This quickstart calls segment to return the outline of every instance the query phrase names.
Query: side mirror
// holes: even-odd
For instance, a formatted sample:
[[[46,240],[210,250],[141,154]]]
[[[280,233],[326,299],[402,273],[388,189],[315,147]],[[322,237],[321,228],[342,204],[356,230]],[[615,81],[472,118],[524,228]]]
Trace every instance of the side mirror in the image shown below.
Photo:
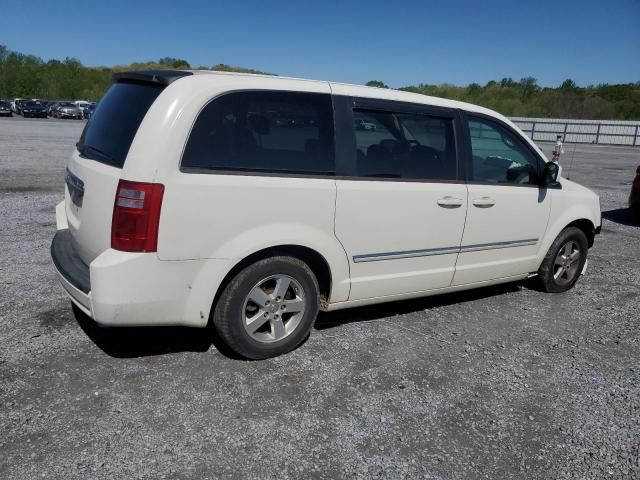
[[[560,166],[555,162],[550,161],[545,164],[543,172],[542,184],[541,186],[548,188],[561,188],[561,184],[557,180],[560,175]]]

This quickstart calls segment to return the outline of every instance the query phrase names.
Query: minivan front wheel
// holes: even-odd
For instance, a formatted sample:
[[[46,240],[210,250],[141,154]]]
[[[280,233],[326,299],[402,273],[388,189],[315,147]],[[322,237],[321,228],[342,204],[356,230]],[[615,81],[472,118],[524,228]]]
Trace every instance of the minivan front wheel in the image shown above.
[[[568,290],[573,287],[579,278],[586,262],[588,246],[588,242],[585,234],[581,229],[574,227],[569,227],[562,231],[553,243],[543,261],[538,273],[541,286],[546,292],[555,293],[560,293]]]
[[[279,256],[264,259],[248,266],[239,272],[224,289],[218,300],[213,316],[213,323],[222,340],[237,353],[249,359],[264,359],[282,354],[294,349],[302,343],[308,335],[316,319],[319,309],[319,289],[317,281],[313,273],[305,263],[295,257]]]

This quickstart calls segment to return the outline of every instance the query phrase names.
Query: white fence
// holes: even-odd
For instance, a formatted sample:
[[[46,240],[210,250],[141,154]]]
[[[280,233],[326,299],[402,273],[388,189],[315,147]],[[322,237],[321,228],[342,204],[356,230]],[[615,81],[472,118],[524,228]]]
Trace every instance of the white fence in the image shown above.
[[[624,121],[590,120],[529,118],[516,117],[510,119],[517,125],[534,141],[550,141],[555,142],[557,135],[562,135],[565,143],[582,143],[612,145],[640,146],[640,121]]]

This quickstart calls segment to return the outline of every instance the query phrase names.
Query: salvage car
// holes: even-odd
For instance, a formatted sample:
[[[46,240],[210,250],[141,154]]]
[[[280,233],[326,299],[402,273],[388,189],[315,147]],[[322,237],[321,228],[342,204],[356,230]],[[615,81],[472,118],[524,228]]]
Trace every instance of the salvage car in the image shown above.
[[[82,119],[83,117],[80,108],[71,102],[60,102],[56,104],[53,110],[53,116],[56,118],[63,119],[67,118],[76,119]]]
[[[375,131],[376,129],[376,124],[372,122],[364,120],[365,119],[360,118],[356,118],[355,120],[354,118],[354,125],[356,129],[360,130],[364,130]]]
[[[51,246],[51,255],[61,283],[76,307],[100,324],[111,326],[154,325],[213,326],[227,346],[246,358],[260,359],[282,354],[299,346],[308,337],[319,311],[329,311],[536,278],[542,290],[556,294],[571,289],[586,270],[588,251],[601,227],[600,203],[597,194],[561,176],[561,170],[515,125],[499,113],[471,104],[405,92],[328,82],[204,71],[119,72],[85,127],[66,167],[65,200],[56,207],[57,230]],[[354,117],[377,125],[376,135],[355,128]],[[275,118],[309,118],[303,125],[275,124]]]
[[[95,109],[96,104],[94,103],[86,103],[88,104],[83,107],[82,108],[82,114],[84,119],[89,119],[93,113]]]
[[[25,99],[15,99],[14,102],[14,112],[20,115],[22,114],[22,106],[26,103],[30,101],[31,100]]]
[[[11,105],[10,101],[0,100],[0,116],[12,116]]]
[[[47,118],[47,107],[39,101],[28,101],[24,102],[21,102],[20,108],[22,116],[25,118],[31,117],[32,118]]]

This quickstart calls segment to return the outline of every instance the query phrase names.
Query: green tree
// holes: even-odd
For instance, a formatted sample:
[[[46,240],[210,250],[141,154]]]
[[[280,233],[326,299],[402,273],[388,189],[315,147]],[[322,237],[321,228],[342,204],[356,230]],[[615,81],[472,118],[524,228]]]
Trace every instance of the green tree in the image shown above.
[[[164,57],[159,60],[157,64],[173,69],[187,69],[191,68],[190,64],[186,60],[169,57]]]
[[[537,79],[533,77],[529,76],[521,79],[518,86],[519,86],[521,93],[521,97],[523,101],[529,100],[540,88],[537,83]]]
[[[560,89],[561,90],[567,92],[574,92],[577,90],[577,86],[575,82],[571,79],[567,79],[561,84]]]
[[[365,85],[370,87],[385,88],[389,88],[388,86],[381,81],[377,80],[369,80]]]

